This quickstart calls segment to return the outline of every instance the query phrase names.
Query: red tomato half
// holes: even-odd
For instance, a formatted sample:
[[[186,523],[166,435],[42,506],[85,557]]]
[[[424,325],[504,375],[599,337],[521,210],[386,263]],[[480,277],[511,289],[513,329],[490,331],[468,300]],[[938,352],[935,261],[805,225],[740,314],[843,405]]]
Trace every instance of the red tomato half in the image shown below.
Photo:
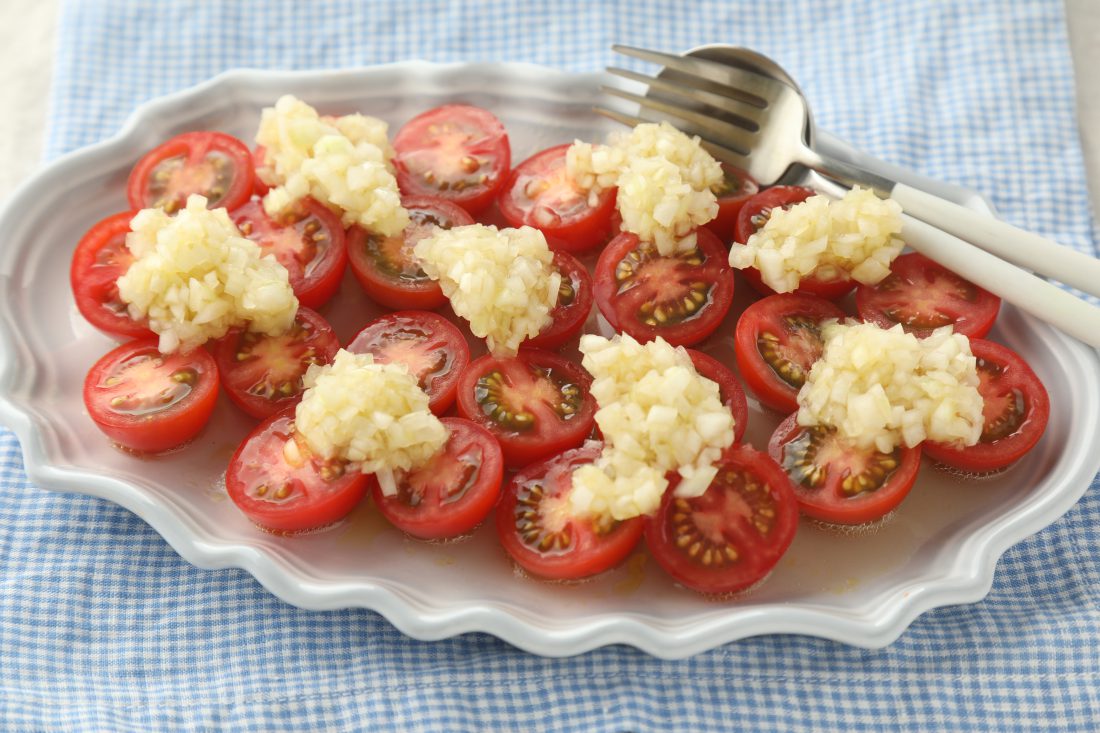
[[[371,353],[378,363],[404,363],[429,397],[429,410],[438,415],[443,414],[453,403],[461,374],[468,366],[470,359],[469,346],[458,328],[440,315],[427,311],[402,311],[381,316],[368,324],[348,343],[347,350],[356,353]]]
[[[562,277],[557,304],[550,313],[552,321],[536,336],[526,340],[523,346],[547,349],[556,349],[578,335],[582,329],[592,308],[593,295],[591,278],[583,264],[573,256],[563,251],[556,251],[553,257],[554,266],[561,273]]]
[[[272,531],[290,533],[320,528],[335,523],[351,512],[364,496],[368,477],[339,460],[325,460],[313,454],[304,441],[294,430],[294,408],[288,408],[261,423],[246,437],[232,457],[226,475],[227,493],[240,510],[251,520],[261,527]]]
[[[747,402],[745,394],[733,371],[716,359],[704,353],[691,349],[687,349],[689,355],[698,374],[717,383],[719,387],[719,395],[721,400],[730,410],[734,418],[734,442],[740,442],[747,426],[748,414]]]
[[[762,404],[784,413],[789,413],[798,409],[796,397],[812,365],[822,355],[823,343],[820,331],[823,322],[832,319],[841,320],[846,315],[834,303],[812,295],[789,293],[768,296],[748,306],[738,320],[735,331],[735,353],[739,369],[749,389]]]
[[[171,213],[183,208],[189,195],[198,194],[207,198],[209,208],[225,208],[231,211],[247,202],[253,193],[254,173],[252,154],[244,143],[229,135],[219,132],[188,132],[173,137],[143,156],[130,173],[127,188],[127,196],[132,209],[161,208]]]
[[[905,330],[922,338],[929,336],[934,329],[950,325],[954,327],[954,331],[972,338],[982,338],[992,328],[1000,307],[1000,298],[962,278],[919,253],[909,253],[897,257],[891,266],[891,274],[874,286],[860,284],[856,291],[856,306],[861,319],[888,328],[900,323]]]
[[[320,314],[308,308],[299,308],[291,329],[281,336],[270,336],[236,328],[217,342],[214,352],[225,391],[237,405],[252,417],[264,419],[297,403],[304,389],[303,376],[310,365],[330,363],[339,349],[339,341],[332,328]]]
[[[794,186],[776,186],[762,191],[748,199],[743,205],[738,215],[734,231],[734,243],[745,244],[749,237],[764,226],[775,208],[787,208],[803,201],[816,193],[811,189]],[[811,294],[830,300],[834,300],[848,293],[856,283],[845,275],[827,279],[814,275],[801,280],[798,288],[794,292],[802,294]],[[741,271],[752,286],[759,292],[766,296],[776,292],[764,283],[758,270],[754,268],[746,268]]]
[[[719,189],[715,191],[719,208],[717,216],[705,225],[723,242],[731,242],[735,236],[735,229],[738,215],[747,200],[759,192],[760,188],[756,181],[746,172],[728,164],[722,164],[724,176]]]
[[[692,345],[706,338],[718,327],[730,307],[734,289],[734,279],[723,245],[708,229],[697,229],[697,249],[677,255],[661,256],[653,245],[641,242],[635,234],[623,233],[615,237],[602,252],[595,268],[594,281],[595,300],[601,313],[616,330],[627,333],[641,342],[648,342],[660,336],[673,345]]]
[[[566,166],[566,153],[571,145],[563,144],[538,153],[519,164],[510,175],[499,199],[501,213],[513,227],[530,226],[542,230],[552,250],[578,252],[590,249],[606,241],[611,231],[612,214],[615,210],[616,189],[609,189],[599,195],[594,206],[589,204],[587,192],[578,189],[568,176]]]
[[[423,466],[397,477],[397,492],[391,496],[384,496],[378,482],[374,481],[373,496],[380,511],[396,527],[409,535],[422,539],[450,539],[469,533],[481,523],[495,505],[500,494],[503,472],[503,460],[499,442],[485,428],[463,418],[441,418],[450,433],[445,448]]]
[[[503,358],[486,355],[472,362],[459,378],[457,406],[460,415],[484,426],[499,439],[508,466],[523,466],[581,444],[594,425],[595,401],[589,392],[592,377],[580,366],[552,353],[536,349],[521,349],[517,357]]]
[[[725,595],[748,589],[768,575],[791,544],[798,524],[798,508],[786,475],[768,456],[747,446],[738,444],[729,449],[717,465],[718,475],[702,495],[690,499],[675,496],[675,480],[666,493],[656,514],[646,519],[645,535],[647,546],[657,563],[678,582],[695,591],[709,595]]]
[[[89,414],[100,430],[117,443],[136,451],[152,453],[165,451],[183,444],[195,437],[207,423],[216,403],[218,388],[218,373],[214,360],[204,349],[198,348],[186,355],[178,353],[163,355],[158,351],[156,337],[128,342],[112,350],[95,363],[87,375],[83,387],[83,399]]]
[[[394,139],[396,177],[401,191],[406,195],[420,195],[441,197],[461,206],[475,216],[488,206],[503,187],[508,175],[511,159],[509,140],[503,124],[490,111],[470,105],[450,104],[430,110],[411,119],[400,129]]]
[[[288,270],[290,283],[301,305],[310,308],[319,308],[335,294],[342,280],[347,261],[344,229],[338,217],[324,206],[310,198],[302,201],[291,211],[277,221],[268,216],[260,199],[252,200],[236,210],[231,217],[244,236],[258,244],[265,254],[271,253]]]
[[[596,520],[574,516],[569,501],[573,470],[598,458],[602,447],[599,443],[590,443],[528,466],[516,474],[504,489],[496,512],[497,532],[502,546],[517,564],[532,575],[548,579],[577,579],[593,576],[620,564],[637,545],[643,530],[642,517],[619,522],[612,520]]]
[[[108,335],[121,339],[143,338],[154,335],[147,325],[130,318],[126,305],[118,296],[117,279],[126,273],[134,258],[125,242],[131,220],[137,212],[123,212],[106,218],[95,225],[82,237],[75,250],[70,270],[70,282],[78,310],[91,324]]]
[[[872,448],[860,449],[840,437],[835,429],[823,426],[803,427],[796,423],[796,413],[786,418],[775,430],[769,442],[769,453],[782,467],[789,477],[802,512],[815,519],[835,524],[856,525],[878,520],[898,506],[914,485],[920,464],[921,448],[900,446],[890,453],[883,453]]]
[[[432,310],[448,303],[438,283],[430,279],[417,262],[413,253],[414,246],[438,227],[445,229],[473,224],[474,220],[462,207],[443,199],[424,196],[404,196],[401,203],[409,212],[411,222],[401,235],[388,237],[368,232],[359,226],[350,228],[348,235],[348,251],[353,272],[364,289],[373,300],[389,308],[401,309],[406,308]]]
[[[984,400],[982,433],[978,443],[972,446],[963,447],[927,441],[923,444],[925,454],[941,463],[977,473],[994,471],[1011,465],[1035,446],[1045,430],[1048,421],[1050,408],[1048,393],[1036,374],[1018,354],[1006,346],[982,339],[970,339],[971,349],[978,361],[979,391]]]

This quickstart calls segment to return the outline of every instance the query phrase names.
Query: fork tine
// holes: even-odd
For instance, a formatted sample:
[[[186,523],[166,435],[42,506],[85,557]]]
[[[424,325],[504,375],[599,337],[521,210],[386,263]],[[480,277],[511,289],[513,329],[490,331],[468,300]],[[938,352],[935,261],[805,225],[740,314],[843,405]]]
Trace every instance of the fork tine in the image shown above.
[[[753,150],[755,133],[748,131],[743,128],[710,116],[652,98],[634,94],[614,87],[602,86],[600,90],[606,93],[691,123],[692,132],[707,140],[720,140],[722,144],[731,148],[738,153],[746,156]],[[685,128],[684,124],[677,127]]]
[[[705,139],[700,140],[702,147],[716,159],[720,161],[741,169],[748,169],[748,157],[733,150],[711,142]],[[594,112],[625,125],[633,127],[650,121],[607,108],[599,107],[593,107]]]
[[[653,77],[620,68],[608,67],[608,73],[634,81],[648,84],[650,88],[681,97],[690,101],[703,104],[732,116],[729,120],[732,124],[737,124],[752,132],[759,131],[761,109],[742,101],[719,94],[673,82],[659,77]]]
[[[746,92],[758,98],[764,106],[770,100],[791,89],[786,84],[763,75],[743,69],[694,57],[687,57],[616,44],[612,46],[612,50],[620,54],[663,65],[667,68]]]

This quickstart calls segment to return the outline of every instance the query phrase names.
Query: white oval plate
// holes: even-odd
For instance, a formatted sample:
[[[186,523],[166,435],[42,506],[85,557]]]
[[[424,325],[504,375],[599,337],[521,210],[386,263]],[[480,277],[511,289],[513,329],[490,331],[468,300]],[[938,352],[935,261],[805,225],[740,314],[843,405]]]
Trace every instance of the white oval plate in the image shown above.
[[[217,129],[251,140],[261,108],[290,92],[329,112],[364,111],[398,125],[420,111],[453,99],[485,106],[500,115],[510,133],[516,162],[543,147],[577,138],[601,139],[612,126],[591,112],[602,76],[573,75],[528,65],[439,65],[404,63],[362,70],[316,73],[236,71],[140,107],[116,137],[57,160],[15,194],[0,218],[5,240],[0,257],[0,418],[19,435],[30,480],[45,488],[85,493],[112,500],[146,519],[186,560],[205,568],[242,567],[286,602],[312,609],[363,607],[378,611],[409,636],[432,640],[472,631],[487,632],[534,653],[558,657],[620,642],[662,657],[681,658],[738,638],[767,633],[805,633],[864,647],[882,647],[898,637],[915,617],[933,607],[979,600],[989,590],[996,561],[1008,547],[1051,523],[1074,505],[1100,467],[1100,452],[1089,453],[1086,441],[1100,432],[1100,361],[1097,354],[1006,305],[991,337],[1025,354],[1051,392],[1054,414],[1040,446],[1009,471],[986,481],[966,484],[925,465],[916,488],[892,521],[874,534],[842,537],[804,522],[790,551],[767,582],[746,597],[715,603],[675,586],[640,549],[620,569],[581,585],[551,585],[517,577],[486,525],[464,544],[436,545],[413,542],[387,526],[367,502],[333,531],[294,539],[259,533],[227,500],[220,481],[228,459],[250,424],[223,398],[205,434],[181,452],[140,460],[114,449],[85,416],[80,393],[85,372],[112,344],[81,319],[69,294],[68,269],[71,252],[83,232],[101,217],[124,209],[127,172],[141,154],[175,133],[193,129]],[[377,311],[348,276],[337,302],[324,309],[344,340]],[[762,447],[778,417],[752,404],[747,440]],[[978,194],[902,174],[903,179],[970,206],[984,206]],[[883,166],[824,134],[821,141],[835,152],[881,170]],[[713,341],[707,349],[730,361],[732,335]]]

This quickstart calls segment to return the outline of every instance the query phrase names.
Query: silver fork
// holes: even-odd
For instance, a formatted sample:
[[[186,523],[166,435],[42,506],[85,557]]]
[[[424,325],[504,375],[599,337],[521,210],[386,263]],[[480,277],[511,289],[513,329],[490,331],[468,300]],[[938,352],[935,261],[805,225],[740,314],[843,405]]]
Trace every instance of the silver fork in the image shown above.
[[[907,215],[902,236],[913,247],[957,273],[1091,345],[1100,347],[1100,309],[1010,263],[1014,263],[1100,297],[1100,260],[881,175],[823,155],[806,142],[813,125],[806,100],[796,88],[766,75],[714,61],[616,45],[614,51],[665,66],[661,76],[653,77],[618,68],[608,68],[611,74],[648,85],[646,96],[604,85],[604,92],[675,120],[676,126],[690,134],[698,135],[715,158],[744,170],[763,185],[811,181],[806,174],[811,170],[845,185],[859,184],[898,201]],[[652,120],[608,108],[597,108],[598,112],[629,126]]]

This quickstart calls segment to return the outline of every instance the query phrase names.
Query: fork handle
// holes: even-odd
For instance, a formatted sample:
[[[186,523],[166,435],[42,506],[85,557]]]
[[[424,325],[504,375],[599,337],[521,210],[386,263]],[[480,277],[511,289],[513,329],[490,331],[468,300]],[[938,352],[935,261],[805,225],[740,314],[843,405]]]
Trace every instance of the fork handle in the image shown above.
[[[976,245],[1004,259],[1100,298],[1100,260],[1030,232],[1025,231],[993,217],[967,208],[902,183],[896,183],[889,195],[900,204],[905,213]]]

